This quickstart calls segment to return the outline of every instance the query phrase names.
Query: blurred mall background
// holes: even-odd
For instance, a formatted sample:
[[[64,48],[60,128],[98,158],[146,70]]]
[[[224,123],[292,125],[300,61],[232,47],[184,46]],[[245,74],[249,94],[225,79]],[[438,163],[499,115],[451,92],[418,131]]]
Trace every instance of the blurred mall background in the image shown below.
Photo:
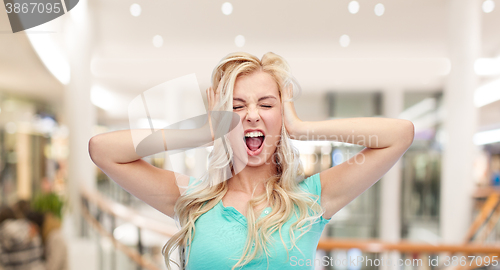
[[[61,229],[66,240],[70,269],[165,269],[161,249],[175,229],[174,221],[133,197],[113,182],[91,162],[87,149],[88,139],[98,133],[129,128],[128,105],[136,96],[161,83],[195,73],[204,101],[212,70],[221,58],[233,51],[245,51],[260,57],[269,50],[286,58],[302,88],[302,95],[296,102],[297,112],[304,121],[357,117],[385,117],[410,119],[416,128],[414,143],[399,162],[375,185],[335,215],[326,228],[318,249],[318,256],[327,255],[337,258],[361,254],[373,259],[384,257],[423,262],[423,266],[319,266],[315,269],[446,269],[445,257],[475,255],[485,261],[500,253],[500,199],[500,0],[426,0],[234,1],[191,1],[83,0],[70,12],[44,25],[13,34],[4,7],[0,8],[0,204],[11,207],[20,200],[29,200],[36,211],[49,212],[61,217]],[[341,163],[361,150],[359,146],[334,142],[297,143],[307,176]],[[208,150],[196,149],[179,154],[174,161],[184,173],[193,175],[204,169]],[[159,113],[152,116],[159,125],[168,123],[164,111],[176,111],[180,118],[193,98],[179,94],[156,106]],[[155,166],[168,167],[168,160],[163,154],[145,158]],[[475,261],[485,269],[493,269],[493,263]],[[439,266],[429,266],[429,260],[439,258]]]

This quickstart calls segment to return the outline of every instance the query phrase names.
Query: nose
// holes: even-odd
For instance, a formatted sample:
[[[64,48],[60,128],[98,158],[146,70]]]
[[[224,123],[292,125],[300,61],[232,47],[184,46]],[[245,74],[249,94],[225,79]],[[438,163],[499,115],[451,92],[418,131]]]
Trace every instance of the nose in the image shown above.
[[[247,111],[246,117],[246,121],[250,123],[256,123],[260,121],[260,115],[258,109],[255,107],[250,107]]]

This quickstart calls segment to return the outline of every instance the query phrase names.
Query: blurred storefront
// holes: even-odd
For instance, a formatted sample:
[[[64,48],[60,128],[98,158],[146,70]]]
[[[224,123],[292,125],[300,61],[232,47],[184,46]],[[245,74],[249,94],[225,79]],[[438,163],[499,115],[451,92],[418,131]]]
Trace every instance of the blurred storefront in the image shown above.
[[[31,199],[38,193],[50,190],[64,196],[66,186],[66,162],[68,151],[67,141],[68,131],[66,127],[58,124],[55,109],[42,102],[11,95],[3,94],[0,99],[1,112],[0,117],[0,136],[1,140],[0,147],[1,168],[0,201],[4,204],[11,204],[20,199]]]

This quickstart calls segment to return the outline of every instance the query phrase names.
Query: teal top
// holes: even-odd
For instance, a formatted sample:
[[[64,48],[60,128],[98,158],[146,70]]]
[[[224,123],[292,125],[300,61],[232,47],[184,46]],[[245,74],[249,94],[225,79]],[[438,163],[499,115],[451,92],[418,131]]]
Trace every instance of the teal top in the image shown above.
[[[195,233],[190,248],[189,260],[186,266],[186,270],[204,270],[209,269],[230,270],[241,257],[247,237],[247,219],[232,206],[224,207],[221,199],[218,204],[195,220]],[[274,239],[273,246],[268,246],[270,251],[269,262],[267,260],[264,252],[249,263],[236,269],[292,269],[296,270],[309,269],[314,269],[314,262],[318,241],[326,224],[331,220],[321,216],[311,227],[295,244],[300,250],[295,247],[289,251],[289,258],[287,262],[287,253],[277,231],[272,234]],[[321,186],[319,173],[305,179],[299,185],[304,191],[321,197]],[[288,248],[291,248],[289,230],[292,224],[297,221],[297,217],[293,215],[282,227],[282,236]],[[270,206],[262,211],[260,218],[264,217],[272,211]],[[191,176],[190,186],[196,179]],[[295,232],[295,237],[299,236],[301,232]]]

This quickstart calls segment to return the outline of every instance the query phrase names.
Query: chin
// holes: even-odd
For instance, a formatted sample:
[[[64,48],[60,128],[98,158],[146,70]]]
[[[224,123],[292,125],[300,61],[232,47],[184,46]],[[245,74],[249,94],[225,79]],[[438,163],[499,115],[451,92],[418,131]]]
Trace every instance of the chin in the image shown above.
[[[252,167],[259,167],[265,164],[265,162],[261,159],[257,158],[253,157],[255,158],[249,158],[247,165],[247,166]]]
[[[252,155],[248,155],[248,159],[247,166],[253,167],[257,167],[262,166],[267,164],[271,164],[273,163],[272,154],[267,154],[270,153],[274,153],[274,150],[270,149],[266,149],[262,151],[261,152],[261,153],[257,155],[251,156]]]

